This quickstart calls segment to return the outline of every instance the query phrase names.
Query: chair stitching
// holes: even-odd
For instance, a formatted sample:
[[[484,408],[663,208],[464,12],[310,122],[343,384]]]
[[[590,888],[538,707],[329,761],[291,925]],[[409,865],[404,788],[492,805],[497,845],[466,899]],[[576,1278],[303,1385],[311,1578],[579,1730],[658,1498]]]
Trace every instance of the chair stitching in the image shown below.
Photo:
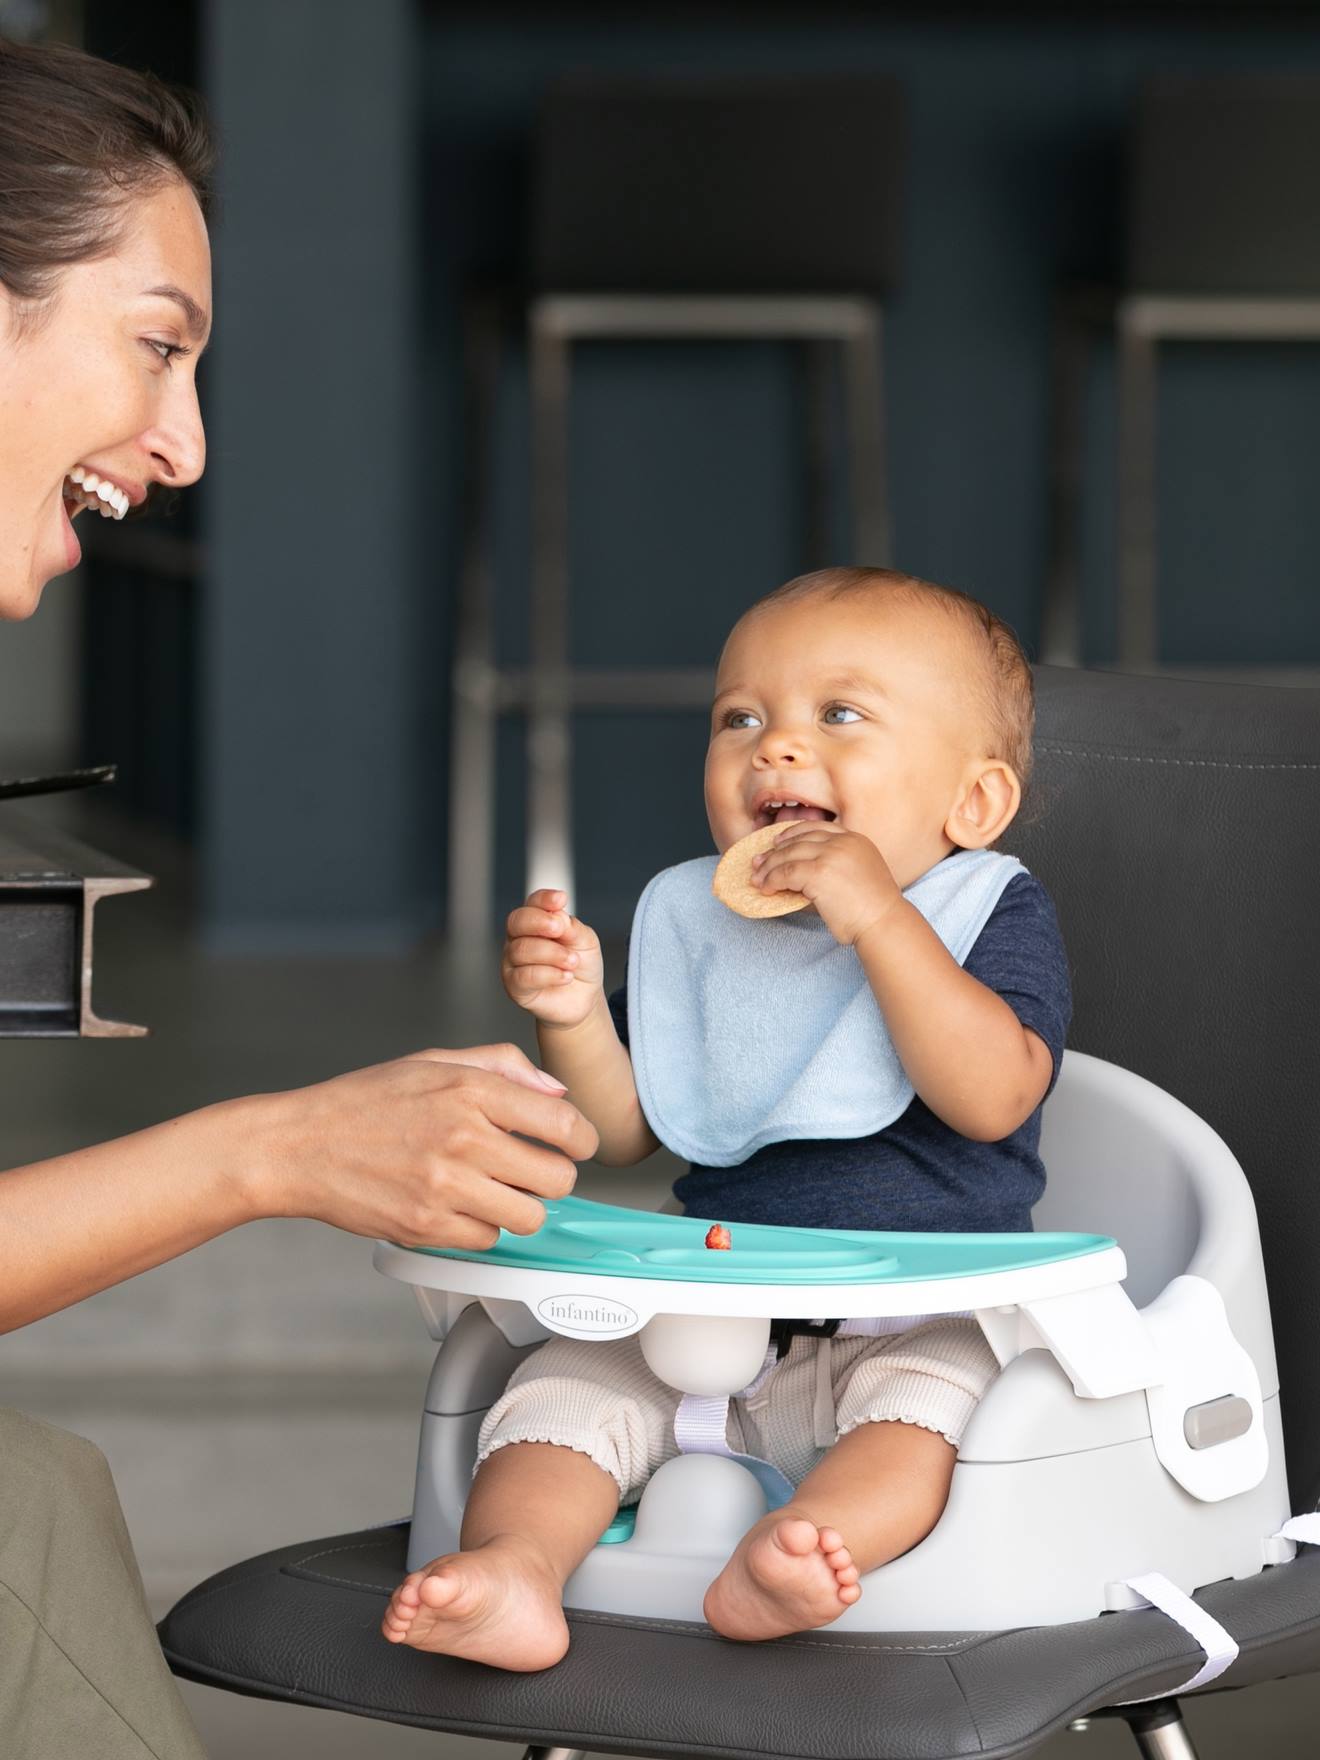
[[[810,1647],[844,1651],[850,1654],[856,1651],[907,1653],[938,1651],[947,1654],[958,1654],[980,1639],[1001,1635],[999,1631],[989,1630],[965,1634],[956,1644],[913,1645],[844,1643],[830,1643],[801,1636],[791,1636],[777,1641],[782,1645],[794,1647]],[[626,1616],[633,1626],[660,1631],[678,1631],[691,1635],[723,1642],[709,1625],[677,1621],[646,1621],[633,1616]],[[570,1622],[608,1624],[612,1622],[605,1616],[585,1610],[567,1609]],[[839,1634],[840,1638],[847,1639],[847,1634]]]
[[[953,1658],[945,1657],[947,1671],[958,1692],[975,1735],[980,1751],[985,1752],[985,1742],[970,1700],[957,1671],[953,1666]]]
[[[1035,751],[1108,761],[1172,765],[1179,767],[1203,767],[1248,770],[1312,771],[1320,770],[1320,763],[1308,762],[1256,762],[1187,758],[1097,751],[1080,747],[1039,743]]]
[[[356,1543],[350,1546],[338,1546],[325,1549],[288,1562],[301,1566],[309,1563],[318,1558],[356,1550],[368,1550],[380,1544],[378,1538],[368,1541]]]
[[[844,1646],[798,1637],[791,1637],[781,1641],[796,1647],[813,1647],[829,1649],[845,1648],[849,1653],[859,1650],[882,1652],[929,1652],[958,1653],[973,1642],[997,1634],[991,1631],[968,1633],[958,1644],[901,1645],[848,1643]],[[652,1622],[625,1615],[634,1627],[662,1631],[676,1631],[714,1640],[717,1636],[709,1626],[676,1621]],[[324,1571],[310,1574],[320,1581],[381,1594],[390,1593],[380,1585],[348,1579]],[[567,1609],[567,1617],[578,1623],[613,1624],[609,1619],[586,1610]],[[330,1555],[335,1552],[363,1549],[363,1542],[356,1547],[332,1548],[309,1556],[313,1558]],[[301,1565],[304,1561],[288,1561]]]

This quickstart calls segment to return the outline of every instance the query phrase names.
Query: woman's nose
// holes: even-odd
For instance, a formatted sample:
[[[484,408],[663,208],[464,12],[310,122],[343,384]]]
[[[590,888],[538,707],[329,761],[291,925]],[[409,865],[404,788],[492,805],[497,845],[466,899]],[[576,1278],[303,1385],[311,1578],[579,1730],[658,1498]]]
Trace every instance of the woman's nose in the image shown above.
[[[195,384],[181,387],[178,399],[159,426],[147,438],[158,481],[175,488],[186,487],[199,479],[204,469],[206,453],[205,435]]]

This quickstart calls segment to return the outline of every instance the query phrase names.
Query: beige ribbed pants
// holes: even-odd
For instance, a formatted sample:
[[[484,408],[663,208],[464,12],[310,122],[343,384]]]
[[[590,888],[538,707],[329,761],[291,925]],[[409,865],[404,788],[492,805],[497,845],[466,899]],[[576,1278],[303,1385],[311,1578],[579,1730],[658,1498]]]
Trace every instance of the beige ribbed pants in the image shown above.
[[[0,1407],[0,1754],[7,1760],[206,1760],[202,1747],[160,1649],[107,1461],[90,1442],[17,1412]]]
[[[794,1338],[781,1363],[730,1404],[726,1435],[730,1448],[771,1462],[796,1486],[840,1436],[864,1423],[893,1420],[935,1430],[957,1447],[965,1425],[999,1368],[979,1325],[971,1319],[942,1317],[893,1335]],[[556,1337],[525,1358],[481,1424],[476,1465],[496,1450],[515,1442],[552,1442],[585,1454],[617,1481],[623,1503],[635,1501],[653,1472],[679,1452],[673,1425],[681,1395],[653,1375],[636,1338],[592,1343]]]

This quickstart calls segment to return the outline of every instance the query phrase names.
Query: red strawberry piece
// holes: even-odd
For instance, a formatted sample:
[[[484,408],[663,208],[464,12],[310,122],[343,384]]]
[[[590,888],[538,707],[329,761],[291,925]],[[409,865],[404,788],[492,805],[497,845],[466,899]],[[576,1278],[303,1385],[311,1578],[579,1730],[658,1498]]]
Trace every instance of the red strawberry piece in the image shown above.
[[[731,1250],[731,1237],[729,1229],[721,1223],[716,1223],[711,1225],[705,1237],[705,1245],[708,1249],[719,1250]]]

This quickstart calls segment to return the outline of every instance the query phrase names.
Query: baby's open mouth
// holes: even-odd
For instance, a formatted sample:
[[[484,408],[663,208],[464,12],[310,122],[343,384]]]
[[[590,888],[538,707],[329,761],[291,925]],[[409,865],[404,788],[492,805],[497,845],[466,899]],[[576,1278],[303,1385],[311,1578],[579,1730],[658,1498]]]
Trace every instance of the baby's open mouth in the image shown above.
[[[755,815],[755,825],[759,828],[772,824],[811,820],[824,821],[835,821],[838,815],[830,810],[789,797],[763,802]]]

